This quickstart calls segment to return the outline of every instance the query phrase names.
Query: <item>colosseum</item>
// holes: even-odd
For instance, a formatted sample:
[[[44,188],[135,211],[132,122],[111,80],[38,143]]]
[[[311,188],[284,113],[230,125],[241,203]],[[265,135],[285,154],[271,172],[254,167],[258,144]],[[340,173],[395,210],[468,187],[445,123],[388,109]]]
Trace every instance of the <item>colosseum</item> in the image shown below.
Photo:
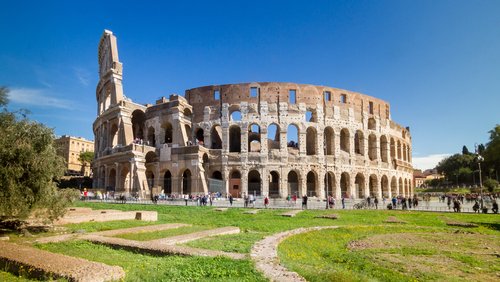
[[[100,188],[117,193],[147,198],[154,194],[180,195],[216,192],[237,197],[250,194],[275,198],[284,198],[291,195],[325,198],[328,193],[336,198],[391,197],[395,195],[412,195],[411,136],[409,130],[392,121],[388,102],[355,92],[331,87],[292,83],[258,82],[205,86],[186,90],[184,96],[172,95],[159,99],[153,104],[137,104],[123,94],[122,81],[122,64],[118,59],[117,41],[112,32],[105,30],[98,46],[99,80],[96,91],[97,117],[93,125],[95,137],[94,188]]]

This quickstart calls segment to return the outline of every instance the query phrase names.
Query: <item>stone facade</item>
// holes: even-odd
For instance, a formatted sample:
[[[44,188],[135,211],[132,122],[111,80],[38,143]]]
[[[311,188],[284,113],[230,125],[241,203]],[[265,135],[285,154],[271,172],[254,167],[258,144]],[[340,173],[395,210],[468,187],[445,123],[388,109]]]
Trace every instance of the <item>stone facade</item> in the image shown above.
[[[289,83],[264,82],[206,86],[187,90],[184,97],[176,95],[160,99],[153,105],[139,105],[124,96],[122,88],[122,65],[118,60],[116,38],[110,31],[105,31],[99,45],[100,79],[97,88],[98,116],[93,126],[95,135],[94,187],[114,190],[118,193],[133,194],[148,198],[152,193],[181,194],[193,194],[219,191],[237,197],[247,194],[284,198],[292,194],[324,198],[327,192],[337,198],[343,197],[359,198],[369,196],[412,195],[411,136],[408,128],[404,128],[391,120],[389,104],[382,100],[355,92],[330,87]]]
[[[67,167],[67,174],[80,174],[86,176],[90,176],[91,170],[89,163],[84,167],[79,160],[80,153],[89,151],[92,152],[94,151],[94,142],[81,137],[76,137],[64,135],[54,141],[56,145],[58,154],[62,156],[65,159]]]

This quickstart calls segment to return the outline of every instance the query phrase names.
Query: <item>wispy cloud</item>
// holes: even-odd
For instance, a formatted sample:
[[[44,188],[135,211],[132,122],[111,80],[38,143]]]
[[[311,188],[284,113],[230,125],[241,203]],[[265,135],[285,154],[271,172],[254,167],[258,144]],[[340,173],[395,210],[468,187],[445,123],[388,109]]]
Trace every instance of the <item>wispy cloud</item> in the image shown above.
[[[47,107],[65,109],[73,109],[73,102],[55,97],[49,91],[45,89],[29,88],[12,88],[9,93],[9,100],[14,103],[39,107]]]
[[[74,70],[75,75],[78,80],[82,85],[87,86],[89,85],[90,79],[90,75],[89,71],[86,70],[81,68],[75,67]]]
[[[435,167],[441,160],[451,155],[452,154],[448,154],[445,153],[441,154],[432,154],[427,156],[419,157],[413,157],[412,160],[414,168],[426,170],[424,169],[431,169]]]

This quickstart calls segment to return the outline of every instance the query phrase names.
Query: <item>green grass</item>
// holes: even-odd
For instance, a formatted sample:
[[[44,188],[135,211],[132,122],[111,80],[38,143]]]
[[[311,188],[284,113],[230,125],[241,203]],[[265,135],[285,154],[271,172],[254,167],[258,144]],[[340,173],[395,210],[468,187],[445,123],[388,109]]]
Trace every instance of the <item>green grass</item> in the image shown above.
[[[211,228],[207,226],[186,226],[177,228],[158,231],[149,232],[131,233],[121,234],[113,237],[117,237],[125,239],[141,241],[145,241],[158,239],[180,235],[192,233],[207,230]]]
[[[460,278],[450,279],[445,270],[425,271],[425,269],[409,270],[403,265],[390,260],[408,260],[410,265],[415,265],[421,262],[410,262],[411,259],[428,258],[445,258],[463,267],[464,271],[474,271],[480,275],[488,275],[494,271],[500,271],[497,259],[489,262],[474,254],[456,252],[449,250],[443,251],[438,243],[430,247],[414,246],[405,246],[399,249],[395,248],[369,249],[351,251],[346,247],[352,240],[367,240],[375,234],[411,233],[436,234],[447,233],[452,238],[457,237],[452,232],[472,232],[499,239],[500,222],[497,215],[416,212],[412,211],[364,210],[309,210],[302,212],[291,218],[279,216],[284,210],[263,209],[256,214],[243,214],[244,209],[232,208],[224,212],[216,212],[210,207],[195,207],[151,205],[90,203],[86,202],[77,205],[97,209],[142,210],[153,210],[158,212],[158,222],[126,221],[102,222],[93,222],[67,225],[70,231],[80,231],[92,232],[156,224],[173,223],[186,223],[194,226],[162,231],[120,235],[119,237],[136,240],[148,240],[183,234],[196,231],[228,226],[233,226],[241,228],[240,234],[218,236],[193,241],[185,244],[193,247],[248,254],[253,244],[268,235],[301,227],[337,225],[342,228],[318,231],[294,236],[284,241],[279,247],[280,260],[288,267],[312,281],[366,281],[378,280],[382,281],[439,280],[461,280]],[[203,280],[244,281],[259,281],[266,280],[255,269],[251,260],[235,260],[219,258],[170,256],[155,256],[114,249],[82,241],[70,241],[36,246],[51,251],[123,267],[127,273],[126,281],[199,281]],[[445,224],[442,216],[458,221],[475,223],[480,226],[476,228],[449,227]],[[390,215],[407,222],[407,224],[389,224],[384,222]],[[315,218],[315,216],[332,213],[340,215],[338,220]],[[457,242],[462,249],[475,249],[475,242]],[[19,242],[31,240],[13,235],[12,241]],[[8,277],[4,279],[1,275],[10,275],[0,272],[0,281],[17,281]]]

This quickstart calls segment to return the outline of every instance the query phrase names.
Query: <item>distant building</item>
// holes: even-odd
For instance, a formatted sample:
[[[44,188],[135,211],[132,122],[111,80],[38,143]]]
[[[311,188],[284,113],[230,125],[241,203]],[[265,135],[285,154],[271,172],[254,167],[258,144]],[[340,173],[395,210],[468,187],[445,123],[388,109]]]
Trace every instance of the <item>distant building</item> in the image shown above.
[[[90,176],[91,169],[91,165],[87,164],[85,168],[83,168],[82,164],[79,160],[80,153],[89,151],[92,152],[94,151],[94,142],[81,137],[75,137],[64,135],[54,141],[58,150],[58,154],[64,157],[67,164],[67,170],[66,174],[71,175],[79,175]]]
[[[421,170],[415,169],[413,175],[414,183],[414,187],[418,188],[425,187],[425,182],[430,180],[443,178],[443,175],[439,174],[436,169],[431,169],[425,170],[423,173]]]

